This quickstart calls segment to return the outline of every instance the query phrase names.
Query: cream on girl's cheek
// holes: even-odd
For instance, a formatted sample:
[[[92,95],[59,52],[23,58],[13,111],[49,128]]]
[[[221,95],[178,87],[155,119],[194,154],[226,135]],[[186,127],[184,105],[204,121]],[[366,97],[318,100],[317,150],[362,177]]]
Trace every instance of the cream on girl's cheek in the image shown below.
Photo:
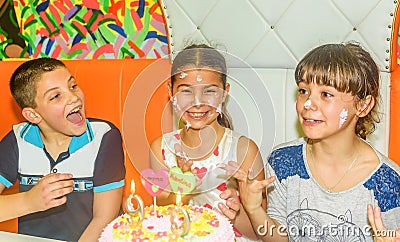
[[[339,115],[340,120],[339,121],[339,128],[342,127],[342,126],[345,122],[347,120],[348,114],[348,112],[344,107]]]
[[[177,99],[175,95],[172,99],[172,103],[173,107],[177,110],[175,111],[180,111],[181,109],[178,103],[177,104]]]
[[[220,103],[216,109],[216,112],[220,114],[222,113],[222,104]]]
[[[189,121],[186,121],[186,126],[185,124],[186,128],[187,129],[188,129],[192,126],[191,125]]]

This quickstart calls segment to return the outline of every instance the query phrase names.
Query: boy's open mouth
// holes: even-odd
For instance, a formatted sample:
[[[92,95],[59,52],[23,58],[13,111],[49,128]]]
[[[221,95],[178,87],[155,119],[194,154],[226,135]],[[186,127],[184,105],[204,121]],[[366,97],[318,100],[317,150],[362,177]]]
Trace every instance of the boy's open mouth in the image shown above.
[[[82,108],[78,107],[72,110],[71,111],[67,116],[67,120],[75,124],[76,124],[80,123],[83,119],[82,115],[80,111],[82,110],[80,109]]]

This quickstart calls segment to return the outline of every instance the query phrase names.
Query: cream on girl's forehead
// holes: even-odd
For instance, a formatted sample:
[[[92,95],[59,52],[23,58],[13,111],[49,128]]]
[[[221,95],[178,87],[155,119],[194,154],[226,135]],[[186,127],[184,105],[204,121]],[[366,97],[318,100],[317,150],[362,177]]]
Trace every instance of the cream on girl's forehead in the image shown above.
[[[201,76],[199,75],[197,75],[196,80],[197,82],[201,82],[203,80]]]
[[[187,75],[188,77],[188,74],[182,71],[180,74],[179,78],[182,79],[186,77]]]

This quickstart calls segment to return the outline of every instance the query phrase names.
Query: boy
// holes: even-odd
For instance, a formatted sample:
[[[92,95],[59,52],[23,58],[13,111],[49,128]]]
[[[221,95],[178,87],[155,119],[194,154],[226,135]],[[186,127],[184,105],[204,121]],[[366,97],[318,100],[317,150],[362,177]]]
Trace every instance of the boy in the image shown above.
[[[117,216],[120,210],[125,172],[121,135],[118,129],[111,123],[96,119],[85,119],[84,94],[67,68],[61,61],[50,58],[41,58],[28,61],[19,66],[11,77],[10,86],[13,97],[21,108],[23,117],[28,121],[13,126],[13,129],[0,141],[0,193],[19,179],[20,192],[12,195],[0,195],[0,221],[19,217],[18,229],[19,233],[70,241],[97,241],[104,226]]]

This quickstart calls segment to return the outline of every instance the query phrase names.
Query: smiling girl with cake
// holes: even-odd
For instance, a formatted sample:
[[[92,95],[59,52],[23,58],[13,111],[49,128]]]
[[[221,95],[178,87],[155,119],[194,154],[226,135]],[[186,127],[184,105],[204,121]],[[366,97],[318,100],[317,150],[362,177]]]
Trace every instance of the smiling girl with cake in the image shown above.
[[[236,161],[244,170],[253,167],[259,167],[254,169],[259,171],[255,179],[263,180],[264,176],[262,161],[257,145],[251,140],[232,130],[231,126],[224,109],[224,103],[231,86],[227,82],[227,69],[224,56],[218,51],[206,45],[192,45],[178,53],[172,64],[171,81],[168,86],[171,100],[174,110],[183,126],[181,129],[165,134],[153,141],[151,145],[152,157],[151,163],[153,170],[178,167],[184,172],[190,171],[196,176],[197,182],[195,189],[183,197],[183,201],[191,205],[204,206],[219,210],[232,221],[235,226],[246,236],[251,236],[255,237],[254,232],[249,225],[247,215],[242,211],[237,212],[239,206],[234,198],[237,188],[236,179],[227,175],[220,167],[224,166],[230,161]],[[176,200],[173,192],[166,191],[157,196],[157,203],[162,204],[171,204]]]

